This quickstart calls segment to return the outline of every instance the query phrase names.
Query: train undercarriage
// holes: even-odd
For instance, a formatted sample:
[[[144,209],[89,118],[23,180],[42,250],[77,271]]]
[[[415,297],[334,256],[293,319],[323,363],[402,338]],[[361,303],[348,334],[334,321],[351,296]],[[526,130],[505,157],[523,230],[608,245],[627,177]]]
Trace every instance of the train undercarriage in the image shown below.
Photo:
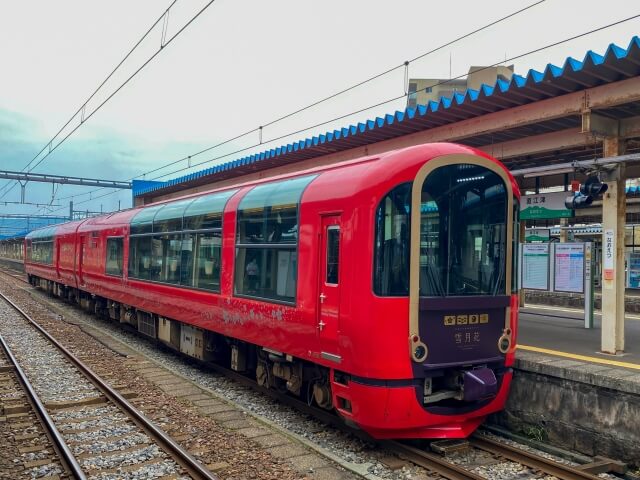
[[[84,310],[100,317],[128,325],[144,335],[174,350],[204,363],[214,363],[252,378],[262,387],[293,395],[327,410],[333,410],[333,403],[330,382],[330,371],[325,367],[301,360],[281,352],[256,345],[186,324],[177,320],[168,318],[52,281],[29,274],[29,283],[44,290],[51,295],[78,305]]]

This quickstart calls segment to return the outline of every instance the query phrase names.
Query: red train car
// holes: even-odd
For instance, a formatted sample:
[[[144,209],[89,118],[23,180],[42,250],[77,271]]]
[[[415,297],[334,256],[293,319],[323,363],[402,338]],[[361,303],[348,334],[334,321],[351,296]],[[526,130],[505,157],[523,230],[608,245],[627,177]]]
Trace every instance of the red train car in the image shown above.
[[[453,144],[428,144],[221,189],[32,232],[25,240],[26,270],[32,283],[113,319],[134,325],[139,331],[200,360],[218,362],[255,377],[260,384],[306,398],[327,409],[332,409],[376,438],[451,438],[468,436],[488,414],[503,408],[512,376],[518,307],[515,294],[518,186],[503,165],[480,151]]]

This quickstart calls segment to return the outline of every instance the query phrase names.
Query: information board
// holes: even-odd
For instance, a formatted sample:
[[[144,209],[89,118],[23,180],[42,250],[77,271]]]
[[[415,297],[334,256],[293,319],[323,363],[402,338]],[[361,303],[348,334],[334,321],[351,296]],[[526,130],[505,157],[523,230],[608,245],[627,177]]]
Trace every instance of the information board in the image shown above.
[[[549,268],[549,244],[524,244],[522,247],[522,288],[540,290],[548,290]]]
[[[555,291],[571,292],[578,293],[584,293],[584,244],[580,243],[559,243],[555,245],[554,272],[554,287]]]
[[[640,288],[640,252],[632,252],[628,254],[627,265],[627,287],[630,288],[636,289]]]

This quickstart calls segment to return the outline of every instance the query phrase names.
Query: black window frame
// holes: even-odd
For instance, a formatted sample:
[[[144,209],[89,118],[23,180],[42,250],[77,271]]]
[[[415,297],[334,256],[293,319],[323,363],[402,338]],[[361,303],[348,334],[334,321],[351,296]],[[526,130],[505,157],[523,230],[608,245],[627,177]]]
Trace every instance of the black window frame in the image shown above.
[[[125,269],[124,258],[124,236],[106,236],[105,257],[105,275],[114,277],[119,278],[123,278]],[[121,240],[120,247],[121,258],[120,273],[118,274],[109,271],[108,267],[109,249],[110,242],[116,240]]]

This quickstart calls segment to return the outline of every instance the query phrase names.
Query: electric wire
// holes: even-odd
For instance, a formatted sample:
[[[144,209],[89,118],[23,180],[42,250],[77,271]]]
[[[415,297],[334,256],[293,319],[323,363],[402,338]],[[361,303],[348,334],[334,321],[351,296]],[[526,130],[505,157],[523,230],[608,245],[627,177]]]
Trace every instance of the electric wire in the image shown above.
[[[148,29],[138,40],[130,50],[90,95],[73,114],[67,121],[56,133],[26,165],[20,169],[21,172],[28,168],[40,155],[42,153],[73,120],[85,108],[88,103],[99,91],[116,72],[146,38],[149,34],[177,1],[178,0],[173,0],[163,13]],[[10,184],[6,184],[0,188],[0,193],[5,187]]]
[[[137,69],[118,87],[102,102],[86,116],[84,116],[84,120],[76,126],[53,147],[49,147],[49,151],[32,166],[29,171],[33,170],[37,167],[47,158],[88,120],[98,111],[152,61],[161,52],[168,46],[187,28],[207,9],[216,1],[211,0],[201,9],[184,25],[172,36],[150,57]],[[156,22],[153,27],[164,17],[164,13]],[[40,153],[50,145],[48,142]],[[1,200],[8,191],[0,196]],[[77,115],[77,112],[67,124]],[[86,103],[80,109],[81,112]]]
[[[266,144],[322,126],[371,109],[379,107],[406,97],[409,95],[405,93],[394,97],[360,109],[330,119],[295,131],[284,134],[264,142],[259,142],[223,155],[206,160],[154,177],[154,180],[218,160],[258,147],[258,146]],[[541,47],[504,59],[483,68],[478,71],[486,69],[492,68],[502,63],[519,59],[532,54],[584,37],[638,18],[640,14],[636,14],[625,18],[555,42],[550,43]],[[432,86],[445,84],[451,81],[465,77],[467,74],[465,73],[437,83]],[[81,204],[117,193],[119,193],[115,191],[76,203]],[[74,195],[73,197],[93,193],[87,191],[86,193]],[[65,207],[51,211],[53,212],[60,211]],[[159,168],[152,170],[156,172]]]
[[[276,118],[258,127],[248,130],[233,137],[176,160],[172,161],[136,176],[130,178],[125,181],[130,181],[140,177],[143,177],[184,161],[189,161],[193,158],[207,152],[259,131],[265,127],[270,126],[310,109],[384,76],[408,65],[408,63],[414,62],[476,34],[511,18],[545,2],[547,0],[539,0],[516,11],[510,13],[478,28],[419,55],[410,60],[403,63],[387,69],[341,90],[300,108]],[[57,198],[61,200],[89,194],[92,192],[85,192],[86,193]],[[104,188],[101,188],[91,191],[94,192],[102,190]],[[194,165],[191,165],[185,168],[190,168]],[[271,141],[278,140],[273,138]]]

